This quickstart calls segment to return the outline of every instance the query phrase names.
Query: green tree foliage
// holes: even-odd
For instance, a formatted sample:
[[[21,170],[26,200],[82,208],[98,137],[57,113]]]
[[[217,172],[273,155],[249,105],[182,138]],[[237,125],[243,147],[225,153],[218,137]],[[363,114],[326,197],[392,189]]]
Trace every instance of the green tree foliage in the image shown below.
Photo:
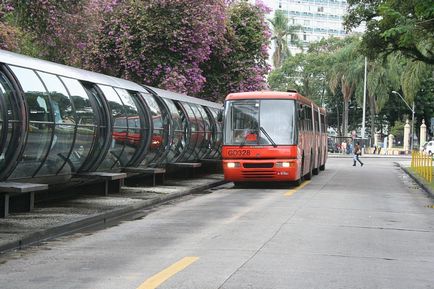
[[[352,96],[357,86],[363,79],[364,57],[360,54],[359,47],[359,42],[357,37],[347,37],[341,44],[345,44],[335,52],[332,57],[333,61],[333,65],[331,67],[331,72],[329,82],[330,88],[334,94],[339,87],[342,93],[344,107],[342,117],[343,135],[346,136],[348,132],[348,125],[349,103]]]
[[[358,51],[358,42],[357,38],[350,38],[344,39],[330,38],[321,40],[320,42],[311,44],[307,52],[303,54],[297,54],[286,59],[281,67],[272,71],[268,79],[271,88],[277,90],[285,90],[289,88],[295,88],[302,94],[312,99],[321,105],[326,105],[332,115],[341,115],[342,121],[337,118],[330,123],[334,125],[341,136],[348,131],[348,113],[350,106],[353,108],[357,106],[356,101],[352,102],[351,99],[358,84],[363,76],[363,58]],[[340,127],[342,123],[342,130]]]
[[[366,22],[367,31],[363,36],[363,44],[364,52],[371,60],[382,53],[400,52],[411,59],[418,60],[428,64],[434,64],[434,6],[432,0],[414,0],[410,1],[390,0],[348,0],[349,8],[349,13],[345,17],[344,24],[347,29],[351,29],[359,26],[362,22]]]
[[[292,42],[300,46],[299,41],[297,41],[297,37],[296,32],[302,28],[301,26],[297,25],[289,25],[289,21],[284,11],[282,10],[276,10],[273,19],[269,20],[272,26],[273,35],[271,39],[274,43],[275,49],[272,56],[273,62],[273,66],[277,68],[281,66],[283,61],[290,55],[288,44]],[[290,40],[288,40],[288,36],[290,36]]]
[[[28,55],[35,56],[39,56],[42,49],[39,45],[34,43],[35,33],[31,31],[27,31],[18,25],[17,24],[17,18],[14,7],[11,0],[4,0],[0,2],[0,49],[2,49],[17,52]]]
[[[404,135],[404,128],[405,122],[401,121],[402,120],[397,120],[391,128],[390,131],[391,134],[394,135],[395,139],[396,142],[400,142],[402,143]]]
[[[85,5],[92,1],[82,0],[36,0],[32,1],[22,0],[9,0],[14,9],[14,18],[19,27],[28,33],[33,37],[32,41],[40,52],[39,56],[52,61],[69,64],[79,64],[76,58],[79,46],[86,41],[87,36],[86,32],[91,23],[85,16]]]
[[[401,71],[401,68],[396,58],[392,56],[385,58],[378,58],[368,62],[367,93],[367,104],[370,114],[370,123],[371,141],[374,142],[374,133],[377,131],[376,124],[382,125],[382,121],[379,122],[375,119],[384,108],[389,98],[391,92],[395,87],[399,86],[399,75]],[[362,103],[363,91],[363,86],[359,84],[356,90],[356,95],[359,100],[359,103]],[[383,120],[383,117],[379,118]]]
[[[276,90],[285,91],[288,89],[295,89],[304,95],[312,99],[322,106],[327,91],[330,68],[333,63],[330,55],[336,51],[339,40],[336,38],[330,38],[326,40],[324,39],[317,43],[312,43],[306,53],[302,53],[291,56],[286,59],[281,67],[273,70],[268,77],[268,81],[271,89]]]

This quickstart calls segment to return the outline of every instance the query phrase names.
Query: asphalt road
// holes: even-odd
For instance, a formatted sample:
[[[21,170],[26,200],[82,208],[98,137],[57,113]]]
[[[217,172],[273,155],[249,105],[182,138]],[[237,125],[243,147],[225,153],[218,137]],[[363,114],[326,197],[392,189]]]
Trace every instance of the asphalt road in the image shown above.
[[[433,201],[394,163],[397,159],[365,159],[365,167],[352,167],[352,159],[335,159],[328,160],[326,170],[299,188],[264,186],[238,189],[229,184],[210,194],[189,196],[151,210],[147,216],[137,220],[124,222],[109,228],[72,235],[19,251],[8,253],[0,257],[0,288],[88,288],[97,289],[126,288],[187,288],[192,289],[223,288],[227,289],[336,288],[434,288],[434,216]]]

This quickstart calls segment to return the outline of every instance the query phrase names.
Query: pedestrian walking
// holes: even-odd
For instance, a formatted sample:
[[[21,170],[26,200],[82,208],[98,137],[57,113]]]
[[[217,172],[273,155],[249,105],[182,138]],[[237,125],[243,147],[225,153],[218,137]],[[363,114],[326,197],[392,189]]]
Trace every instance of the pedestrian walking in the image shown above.
[[[353,156],[353,166],[357,166],[356,165],[357,160],[359,162],[362,167],[364,164],[359,158],[359,157],[361,154],[361,148],[359,142],[357,142],[354,147],[353,152],[354,153]]]
[[[341,144],[341,150],[342,154],[346,154],[347,149],[347,145],[346,141],[343,141]]]

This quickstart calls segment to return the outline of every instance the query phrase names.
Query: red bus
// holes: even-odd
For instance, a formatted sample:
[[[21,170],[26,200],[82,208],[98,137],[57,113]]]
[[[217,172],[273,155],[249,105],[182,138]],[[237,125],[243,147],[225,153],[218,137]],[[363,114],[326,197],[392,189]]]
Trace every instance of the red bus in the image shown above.
[[[128,130],[126,120],[127,118],[123,116],[115,118],[114,125],[114,130],[112,134],[113,139],[118,143],[127,144],[133,146],[139,146],[141,142],[143,132],[140,131],[141,125],[139,116],[128,116]],[[152,135],[150,147],[151,150],[156,150],[162,145],[163,139],[162,135],[158,133],[162,126],[161,117],[157,116],[153,116],[153,124],[155,130]]]
[[[271,181],[294,181],[300,183],[303,178],[310,179],[313,174],[318,174],[320,170],[324,170],[327,157],[327,123],[325,110],[295,91],[281,92],[259,91],[257,92],[231,93],[226,97],[224,115],[224,141],[222,149],[224,178],[228,181],[238,182]]]

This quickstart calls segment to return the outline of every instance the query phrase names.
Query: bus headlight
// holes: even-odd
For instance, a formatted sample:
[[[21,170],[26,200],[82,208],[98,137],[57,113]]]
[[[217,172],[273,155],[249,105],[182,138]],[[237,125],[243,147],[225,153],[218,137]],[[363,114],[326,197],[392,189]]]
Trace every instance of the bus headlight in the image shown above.
[[[235,168],[240,167],[240,163],[238,162],[228,162],[227,165],[228,168]]]
[[[293,166],[292,163],[288,162],[276,162],[275,167],[280,168],[289,168]]]

